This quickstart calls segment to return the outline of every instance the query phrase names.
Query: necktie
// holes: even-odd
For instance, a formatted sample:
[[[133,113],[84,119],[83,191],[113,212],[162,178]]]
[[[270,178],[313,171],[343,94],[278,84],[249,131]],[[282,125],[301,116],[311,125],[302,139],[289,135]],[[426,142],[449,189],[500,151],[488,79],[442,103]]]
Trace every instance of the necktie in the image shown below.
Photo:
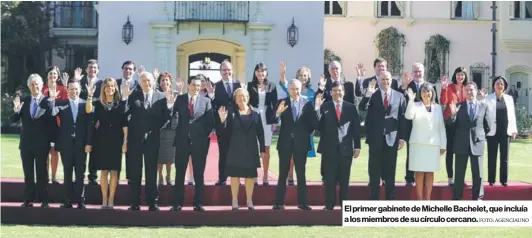
[[[144,103],[144,108],[147,109],[149,104],[149,99],[148,94],[145,94]]]
[[[192,96],[189,101],[190,101],[189,104],[189,113],[190,117],[192,117],[194,112],[194,99]]]
[[[336,104],[336,116],[338,121],[340,121],[341,115],[340,104]]]
[[[475,112],[475,105],[472,103],[470,103],[470,109],[469,114],[471,122],[472,121],[474,120]]]
[[[33,101],[31,109],[31,116],[33,119],[36,115],[36,114],[38,107],[37,100],[36,98],[32,98],[34,99],[31,101]]]
[[[226,83],[226,90],[229,95],[231,95],[232,91],[231,93],[231,87],[229,83]]]
[[[388,95],[389,94],[385,93],[384,102],[384,108],[386,112],[388,109],[389,103],[388,99]]]
[[[78,111],[78,104],[75,102],[70,103],[73,105],[71,105],[73,117],[74,124],[76,122]]]
[[[292,110],[293,120],[296,121],[298,114],[297,101],[293,101],[292,106]]]

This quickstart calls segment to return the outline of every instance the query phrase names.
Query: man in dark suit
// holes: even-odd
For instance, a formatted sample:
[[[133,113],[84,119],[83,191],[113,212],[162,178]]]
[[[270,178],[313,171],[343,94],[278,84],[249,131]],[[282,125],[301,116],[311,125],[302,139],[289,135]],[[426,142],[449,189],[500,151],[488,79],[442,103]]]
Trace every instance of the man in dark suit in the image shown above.
[[[453,192],[453,200],[461,200],[463,196],[463,191],[468,158],[471,160],[471,170],[473,179],[472,196],[472,200],[482,200],[484,194],[482,182],[483,164],[483,158],[484,148],[486,141],[486,134],[489,130],[491,123],[487,111],[489,110],[487,104],[476,99],[478,90],[477,86],[473,81],[466,85],[467,100],[458,104],[458,107],[454,104],[450,105],[452,118],[451,119],[454,124],[456,129],[454,141],[454,152],[456,156],[455,175],[455,180]]]
[[[312,102],[305,99],[300,96],[302,85],[299,80],[293,78],[288,85],[289,96],[280,102],[277,108],[276,115],[276,120],[281,122],[281,126],[277,143],[277,147],[279,158],[279,177],[276,190],[276,200],[273,207],[274,210],[284,209],[284,204],[286,188],[286,182],[290,168],[290,160],[294,157],[294,163],[297,176],[297,189],[299,209],[306,210],[311,210],[307,201],[307,192],[305,172],[306,168],[307,154],[311,147],[308,139],[317,126],[317,115]],[[318,101],[318,109],[323,101]]]
[[[367,111],[365,122],[366,132],[366,142],[369,146],[369,170],[371,193],[371,200],[378,200],[380,197],[380,179],[384,178],[386,189],[386,200],[391,200],[395,199],[394,193],[395,187],[395,179],[397,156],[397,151],[401,149],[405,145],[406,133],[406,119],[403,117],[406,110],[406,103],[403,94],[390,88],[392,78],[390,72],[384,71],[379,76],[379,89],[372,83],[369,85],[364,97],[359,105],[360,109]]]
[[[214,98],[212,102],[213,110],[216,111],[223,106],[227,109],[228,108],[234,106],[233,96],[233,92],[237,89],[241,87],[240,82],[236,80],[232,79],[233,69],[232,64],[228,61],[224,61],[221,65],[220,72],[221,70],[222,80],[214,84]],[[230,141],[229,138],[222,136],[225,135],[218,130],[216,130],[217,140],[219,148],[219,157],[218,166],[219,178],[215,185],[226,185],[227,176],[225,174],[225,167],[228,150]],[[214,113],[215,117],[215,123],[220,123],[218,113]]]
[[[64,172],[65,203],[61,206],[64,208],[72,208],[72,202],[78,202],[78,209],[85,209],[84,192],[84,182],[87,152],[91,150],[88,144],[89,137],[92,133],[92,124],[90,115],[86,113],[85,108],[86,103],[85,100],[78,98],[81,90],[79,81],[70,81],[67,86],[69,99],[65,100],[55,101],[57,90],[54,88],[50,88],[49,91],[52,109],[52,116],[60,115],[61,125],[59,129],[55,147],[61,154]],[[75,171],[75,183],[73,184],[72,180],[73,170]]]
[[[382,72],[387,71],[387,62],[384,58],[379,57],[374,60],[374,61],[373,65],[375,70],[375,76],[370,77],[363,80],[362,83],[362,87],[357,87],[355,92],[357,97],[364,97],[365,92],[368,88],[370,84],[373,80],[378,81],[379,81],[379,76]],[[395,79],[390,79],[391,81],[391,87],[394,91],[399,89],[397,80]],[[379,87],[378,83],[377,85],[377,89]],[[361,71],[364,72],[363,68]]]
[[[343,100],[344,96],[344,91],[343,84],[336,82],[331,85],[333,101],[325,102],[319,109],[319,120],[320,140],[317,151],[322,154],[325,188],[325,210],[332,210],[336,204],[336,183],[340,185],[339,197],[341,202],[347,199],[351,166],[353,158],[358,158],[360,151],[360,120],[355,105]],[[318,102],[322,100],[319,95],[316,100],[316,106],[320,106]]]
[[[101,86],[103,81],[98,78],[99,66],[99,62],[95,59],[91,59],[87,61],[86,71],[87,75],[85,78],[80,74],[81,72],[75,74],[75,77],[83,77],[80,79],[75,79],[80,81],[81,92],[80,93],[80,98],[87,101],[88,93],[87,89],[89,84],[93,84],[97,86],[96,87],[93,97],[96,100],[98,100],[101,92]],[[89,185],[98,185],[97,179],[98,177],[95,162],[91,152],[89,156],[89,162],[88,169],[89,173],[88,177],[89,181]]]
[[[118,88],[119,88],[120,94],[122,94],[122,83],[126,83],[128,84],[131,91],[133,92],[137,91],[141,91],[141,88],[138,82],[139,81],[134,80],[133,76],[135,75],[136,69],[136,64],[132,61],[129,60],[124,62],[121,69],[122,69],[122,78],[116,80]],[[129,173],[130,175],[130,166],[128,153],[127,152],[125,153],[126,179],[128,180],[128,184],[130,184]],[[118,178],[120,178],[120,174],[118,174]],[[128,116],[128,122],[129,120],[130,116],[129,118]]]
[[[140,83],[142,90],[133,92],[127,87],[122,87],[122,102],[125,107],[125,113],[132,116],[128,124],[127,150],[129,154],[130,164],[130,172],[132,200],[132,204],[129,210],[136,211],[140,210],[140,202],[143,161],[145,165],[145,187],[146,201],[149,206],[149,211],[158,211],[157,198],[158,198],[157,175],[158,154],[160,142],[160,130],[171,117],[171,109],[173,106],[175,98],[172,92],[164,93],[155,90],[155,80],[153,75],[147,71],[140,74]]]
[[[51,108],[47,97],[42,94],[43,80],[38,74],[33,74],[29,76],[27,84],[31,92],[31,96],[27,97],[22,100],[17,95],[14,101],[14,113],[11,118],[12,122],[16,123],[20,120],[22,124],[19,147],[24,175],[25,190],[24,195],[24,201],[21,207],[33,207],[32,202],[36,200],[36,193],[38,199],[42,202],[41,207],[49,207],[47,186],[48,182],[48,175],[46,165],[50,148],[51,134],[54,132],[50,130],[56,121],[51,119]],[[35,173],[37,177],[37,186],[35,186]]]
[[[343,101],[348,102],[355,105],[355,83],[347,81],[341,79],[341,75],[342,69],[341,65],[338,61],[334,61],[329,64],[328,69],[330,77],[326,82],[324,86],[320,79],[317,91],[315,97],[320,94],[323,94],[323,99],[328,102],[333,100],[332,95],[332,87],[333,83],[337,82],[343,85],[344,93]],[[320,167],[320,172],[322,176],[322,181],[324,176],[323,163],[323,158]]]
[[[201,77],[189,79],[188,93],[178,96],[173,108],[173,115],[176,115],[177,123],[174,142],[175,152],[175,165],[176,169],[175,182],[175,203],[171,210],[174,211],[181,211],[184,201],[184,180],[190,155],[191,157],[195,186],[193,206],[195,211],[204,211],[202,204],[204,184],[204,174],[207,156],[210,140],[209,136],[214,126],[214,114],[211,104],[211,100],[199,94],[201,86]]]
[[[403,75],[402,84],[398,91],[404,95],[407,102],[410,100],[407,93],[409,88],[418,95],[422,95],[419,91],[420,87],[424,82],[424,65],[420,63],[414,63],[412,66],[412,78],[408,72]],[[406,123],[407,136],[406,134],[407,148],[406,171],[405,180],[408,187],[414,187],[415,183],[414,171],[410,171],[408,168],[409,162],[409,149],[410,147],[408,142],[409,140],[413,125],[412,124],[412,120],[407,120]],[[417,102],[421,101],[421,97],[416,97],[413,102]],[[435,103],[439,103],[437,94],[432,96],[435,97]],[[433,86],[434,93],[438,91],[435,86]]]

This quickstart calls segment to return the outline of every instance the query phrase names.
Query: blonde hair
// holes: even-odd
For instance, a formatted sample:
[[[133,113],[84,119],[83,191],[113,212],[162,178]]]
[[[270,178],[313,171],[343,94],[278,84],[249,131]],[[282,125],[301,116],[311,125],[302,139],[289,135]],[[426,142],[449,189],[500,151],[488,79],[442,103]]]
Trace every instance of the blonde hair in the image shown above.
[[[105,92],[105,88],[109,87],[110,85],[114,85],[115,88],[115,92],[113,96],[113,102],[117,102],[120,101],[120,96],[119,89],[117,83],[115,79],[111,77],[109,77],[102,81],[102,85],[100,91],[100,101],[102,105],[105,105],[106,104],[105,97],[106,97]]]

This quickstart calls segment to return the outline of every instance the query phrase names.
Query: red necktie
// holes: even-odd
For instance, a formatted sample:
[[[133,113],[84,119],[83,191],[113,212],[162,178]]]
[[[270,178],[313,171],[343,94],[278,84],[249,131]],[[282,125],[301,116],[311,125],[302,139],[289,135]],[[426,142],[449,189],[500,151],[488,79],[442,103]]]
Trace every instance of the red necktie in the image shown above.
[[[194,99],[191,97],[189,101],[190,101],[189,104],[189,115],[192,116],[193,116],[194,108]]]
[[[338,121],[339,121],[341,117],[340,104],[336,104],[336,114]]]
[[[386,112],[387,110],[389,105],[387,93],[385,93],[384,102],[384,108]]]

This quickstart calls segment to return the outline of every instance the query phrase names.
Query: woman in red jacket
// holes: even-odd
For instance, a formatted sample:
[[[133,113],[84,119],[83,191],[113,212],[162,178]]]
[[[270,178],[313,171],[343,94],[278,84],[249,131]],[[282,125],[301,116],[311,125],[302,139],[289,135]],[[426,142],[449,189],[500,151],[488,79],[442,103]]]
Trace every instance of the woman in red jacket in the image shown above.
[[[441,105],[445,106],[444,116],[444,120],[448,121],[451,117],[450,104],[456,104],[462,102],[466,100],[466,91],[464,86],[468,81],[467,73],[464,67],[456,68],[452,77],[452,81],[448,82],[447,76],[443,76],[441,80],[442,85],[441,94],[441,99],[440,101]],[[451,123],[447,123],[446,126],[447,148],[446,149],[446,167],[448,178],[449,187],[454,184],[453,179],[453,167],[454,153],[453,149],[454,145],[454,139],[455,129]]]
[[[43,85],[43,89],[42,90],[44,95],[48,96],[48,88],[55,86],[57,88],[58,94],[56,100],[68,99],[68,93],[65,87],[66,82],[68,78],[68,75],[66,74],[63,76],[63,81],[60,79],[61,72],[57,66],[52,66],[47,69],[47,84]],[[52,146],[50,150],[50,159],[47,160],[47,165],[48,171],[51,165],[52,175],[51,181],[55,184],[59,184],[56,179],[56,176],[59,158],[58,152]],[[57,123],[58,128],[60,124],[59,116],[56,117]]]

